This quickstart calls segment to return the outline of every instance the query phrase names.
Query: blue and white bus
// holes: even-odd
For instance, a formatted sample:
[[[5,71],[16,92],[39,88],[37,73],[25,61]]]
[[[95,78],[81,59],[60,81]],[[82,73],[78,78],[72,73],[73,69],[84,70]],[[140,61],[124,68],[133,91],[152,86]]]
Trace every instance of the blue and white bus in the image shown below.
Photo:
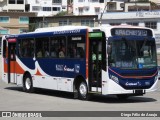
[[[156,48],[154,34],[152,29],[127,26],[103,27],[95,28],[91,28],[84,26],[66,26],[62,27],[42,28],[36,30],[35,32],[13,35],[4,36],[2,39],[2,80],[8,83],[13,83],[23,87],[23,90],[27,92],[33,92],[34,88],[42,88],[62,91],[73,92],[75,97],[82,99],[88,99],[91,93],[96,94],[107,95],[112,94],[116,95],[120,98],[126,98],[130,96],[136,96],[145,94],[147,92],[155,91],[157,88],[158,76],[157,65]]]

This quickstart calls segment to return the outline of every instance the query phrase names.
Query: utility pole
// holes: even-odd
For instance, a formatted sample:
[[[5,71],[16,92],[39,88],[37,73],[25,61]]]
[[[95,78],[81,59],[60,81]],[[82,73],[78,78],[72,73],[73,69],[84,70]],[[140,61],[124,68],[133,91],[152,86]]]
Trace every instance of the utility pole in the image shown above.
[[[104,8],[102,13],[101,14],[100,18],[100,22],[99,22],[101,26],[101,24],[103,15],[105,11],[108,6],[107,2]],[[111,2],[112,0],[109,1]]]

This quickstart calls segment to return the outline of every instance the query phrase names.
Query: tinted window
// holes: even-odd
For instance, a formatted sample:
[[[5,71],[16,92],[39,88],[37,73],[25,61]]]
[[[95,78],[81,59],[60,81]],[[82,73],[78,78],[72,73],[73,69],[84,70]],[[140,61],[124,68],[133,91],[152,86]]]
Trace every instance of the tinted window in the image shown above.
[[[40,38],[36,38],[36,57],[39,58],[44,58],[49,57],[49,38],[47,37],[44,37]]]
[[[67,40],[68,44],[66,45],[68,45],[67,50],[67,57],[70,58],[84,58],[85,50],[85,37],[80,35],[75,35],[77,36],[69,36],[68,38],[68,42]]]
[[[66,56],[66,37],[62,36],[58,36],[60,37],[51,37],[50,44],[50,53],[51,57],[56,58],[65,58]]]
[[[19,44],[19,56],[22,57],[34,57],[34,39],[32,38],[25,38],[27,39],[22,39]]]

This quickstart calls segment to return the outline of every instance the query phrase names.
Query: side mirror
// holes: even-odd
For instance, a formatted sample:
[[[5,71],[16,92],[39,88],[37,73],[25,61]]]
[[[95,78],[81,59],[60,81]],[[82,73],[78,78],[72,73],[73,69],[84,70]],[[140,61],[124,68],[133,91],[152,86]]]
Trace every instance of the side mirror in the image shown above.
[[[107,45],[107,53],[110,54],[112,50],[112,49],[111,45]]]

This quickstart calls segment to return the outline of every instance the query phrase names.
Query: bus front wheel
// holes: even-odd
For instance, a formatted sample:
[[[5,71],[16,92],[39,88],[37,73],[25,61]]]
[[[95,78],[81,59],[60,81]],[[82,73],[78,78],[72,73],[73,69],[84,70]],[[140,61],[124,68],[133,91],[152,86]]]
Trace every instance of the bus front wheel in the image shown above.
[[[23,85],[23,89],[24,91],[29,93],[33,92],[33,84],[31,76],[28,74],[26,74],[24,78]]]
[[[79,99],[83,100],[87,100],[88,95],[88,91],[87,86],[85,82],[81,82],[79,85],[78,92]]]

